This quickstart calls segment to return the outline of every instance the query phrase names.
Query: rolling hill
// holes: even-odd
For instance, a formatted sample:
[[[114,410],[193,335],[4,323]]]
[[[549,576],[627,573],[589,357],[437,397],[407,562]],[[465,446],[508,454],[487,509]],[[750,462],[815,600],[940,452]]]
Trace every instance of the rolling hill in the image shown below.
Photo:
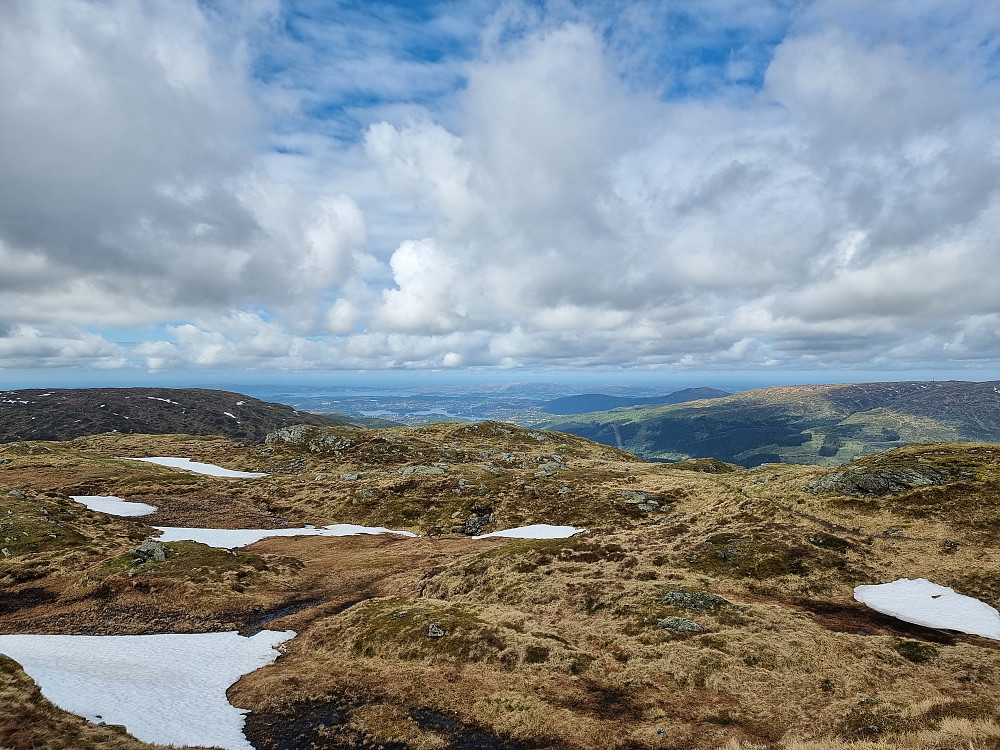
[[[262,442],[267,434],[281,427],[297,424],[336,426],[350,424],[344,420],[298,411],[287,405],[266,402],[234,392],[192,388],[76,388],[72,389],[32,389],[0,391],[0,443],[27,440],[65,440],[107,432],[157,434],[219,435],[255,443]]]
[[[582,394],[553,399],[540,404],[540,410],[548,414],[557,415],[565,415],[608,410],[623,407],[674,404],[704,399],[720,398],[730,395],[728,392],[713,388],[700,387],[684,389],[662,396],[635,398],[622,397],[603,394]]]
[[[663,406],[626,408],[550,420],[540,427],[571,433],[636,453],[647,459],[681,460],[706,456],[750,467],[768,462],[835,465],[869,453],[920,442],[966,440],[1000,440],[1000,382],[911,382],[901,382],[777,387],[758,389],[722,398]]]

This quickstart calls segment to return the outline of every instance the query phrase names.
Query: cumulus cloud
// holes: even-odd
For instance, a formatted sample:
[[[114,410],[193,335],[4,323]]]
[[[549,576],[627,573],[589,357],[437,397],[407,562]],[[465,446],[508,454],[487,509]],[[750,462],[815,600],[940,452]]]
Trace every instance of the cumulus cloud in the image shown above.
[[[191,1],[142,3],[126,0],[103,3],[57,0],[47,3],[13,1],[0,8],[0,85],[7,94],[0,116],[0,258],[4,266],[0,288],[0,318],[20,322],[85,320],[88,324],[129,326],[188,318],[200,312],[231,309],[246,305],[295,306],[304,292],[326,289],[349,278],[366,254],[364,216],[351,196],[276,182],[259,157],[263,150],[269,114],[258,99],[244,37],[233,36],[233,19]],[[265,7],[255,15],[246,9],[235,29],[247,32],[267,20]]]
[[[1000,153],[994,133],[1000,110],[998,9],[987,3],[820,0],[797,4],[760,0],[592,5],[507,3],[470,6],[455,17],[386,5],[387,25],[349,8],[289,15],[283,7],[57,0],[44,4],[14,1],[0,9],[0,84],[13,93],[0,116],[0,328],[65,344],[71,361],[138,362],[151,369],[592,366],[700,368],[979,366],[1000,361],[995,294],[983,280],[1000,276]],[[167,335],[122,353],[72,327],[166,325]]]

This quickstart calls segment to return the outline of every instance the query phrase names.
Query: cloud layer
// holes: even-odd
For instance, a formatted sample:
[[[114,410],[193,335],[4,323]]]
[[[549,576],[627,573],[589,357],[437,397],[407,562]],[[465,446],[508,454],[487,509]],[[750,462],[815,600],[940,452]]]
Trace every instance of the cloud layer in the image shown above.
[[[1000,150],[995,137],[1000,93],[1000,10],[981,2],[897,2],[725,0],[674,5],[634,3],[582,10],[563,4],[537,5],[428,6],[420,13],[372,5],[370,15],[318,6],[13,0],[0,10],[0,84],[9,97],[0,112],[0,367],[347,369],[395,367],[626,367],[674,369],[992,367],[1000,360],[1000,310],[990,280],[1000,277]],[[116,344],[115,331],[141,331],[137,345]]]

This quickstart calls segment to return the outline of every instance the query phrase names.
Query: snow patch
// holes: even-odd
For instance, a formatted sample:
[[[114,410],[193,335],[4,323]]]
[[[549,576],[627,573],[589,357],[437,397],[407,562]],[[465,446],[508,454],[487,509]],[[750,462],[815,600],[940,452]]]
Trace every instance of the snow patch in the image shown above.
[[[548,539],[567,538],[582,533],[587,533],[588,529],[581,529],[571,526],[559,526],[544,524],[537,524],[497,531],[471,538],[478,539],[496,537],[531,539]]]
[[[237,417],[233,414],[227,411],[226,412],[222,412],[227,416],[228,416],[233,419],[237,419]]]
[[[235,632],[123,636],[43,635],[0,635],[0,651],[19,663],[39,686],[43,695],[59,707],[94,722],[124,725],[133,736],[148,743],[182,746],[219,747],[228,750],[254,750],[243,733],[245,710],[234,708],[226,699],[226,690],[242,676],[274,661],[279,654],[275,647],[295,636],[295,631],[264,631],[246,639]]]
[[[129,517],[149,515],[157,510],[157,506],[139,502],[127,501],[114,496],[70,496],[72,500],[79,502],[91,510],[118,516]]]
[[[220,548],[231,549],[248,545],[265,538],[276,537],[307,536],[327,536],[331,537],[367,534],[380,534],[387,533],[415,537],[413,532],[398,530],[393,530],[383,527],[369,527],[351,524],[335,524],[318,528],[311,526],[299,528],[269,529],[220,529],[177,527],[154,527],[163,534],[155,539],[160,542],[193,541]]]
[[[193,461],[187,458],[169,457],[146,457],[142,458],[128,457],[118,457],[124,459],[142,461],[164,466],[183,469],[205,475],[230,478],[259,478],[269,475],[265,473],[253,472],[245,472],[226,469],[212,464]]]
[[[245,402],[241,400],[242,401],[237,401],[235,405],[238,406],[242,406],[246,403]]]
[[[977,599],[956,593],[953,589],[933,583],[923,578],[912,580],[904,578],[885,584],[857,586],[854,590],[854,598],[874,610],[907,622],[927,627],[948,629],[1000,640],[1000,613],[993,607]]]
[[[155,400],[167,403],[176,405],[180,405],[179,402],[173,401],[167,398],[153,397],[147,396],[146,398],[150,400]]]

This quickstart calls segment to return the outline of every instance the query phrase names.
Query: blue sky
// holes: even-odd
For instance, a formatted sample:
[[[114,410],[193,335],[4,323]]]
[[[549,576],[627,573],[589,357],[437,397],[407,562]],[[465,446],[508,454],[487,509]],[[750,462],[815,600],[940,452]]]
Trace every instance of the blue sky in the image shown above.
[[[1000,6],[975,0],[680,0],[653,2],[254,2],[10,0],[0,10],[0,315],[0,382],[8,385],[293,380],[408,379],[588,379],[691,384],[721,378],[755,383],[922,377],[992,378],[1000,357],[1000,316],[993,281],[1000,277],[1000,152],[994,130],[1000,115]]]

